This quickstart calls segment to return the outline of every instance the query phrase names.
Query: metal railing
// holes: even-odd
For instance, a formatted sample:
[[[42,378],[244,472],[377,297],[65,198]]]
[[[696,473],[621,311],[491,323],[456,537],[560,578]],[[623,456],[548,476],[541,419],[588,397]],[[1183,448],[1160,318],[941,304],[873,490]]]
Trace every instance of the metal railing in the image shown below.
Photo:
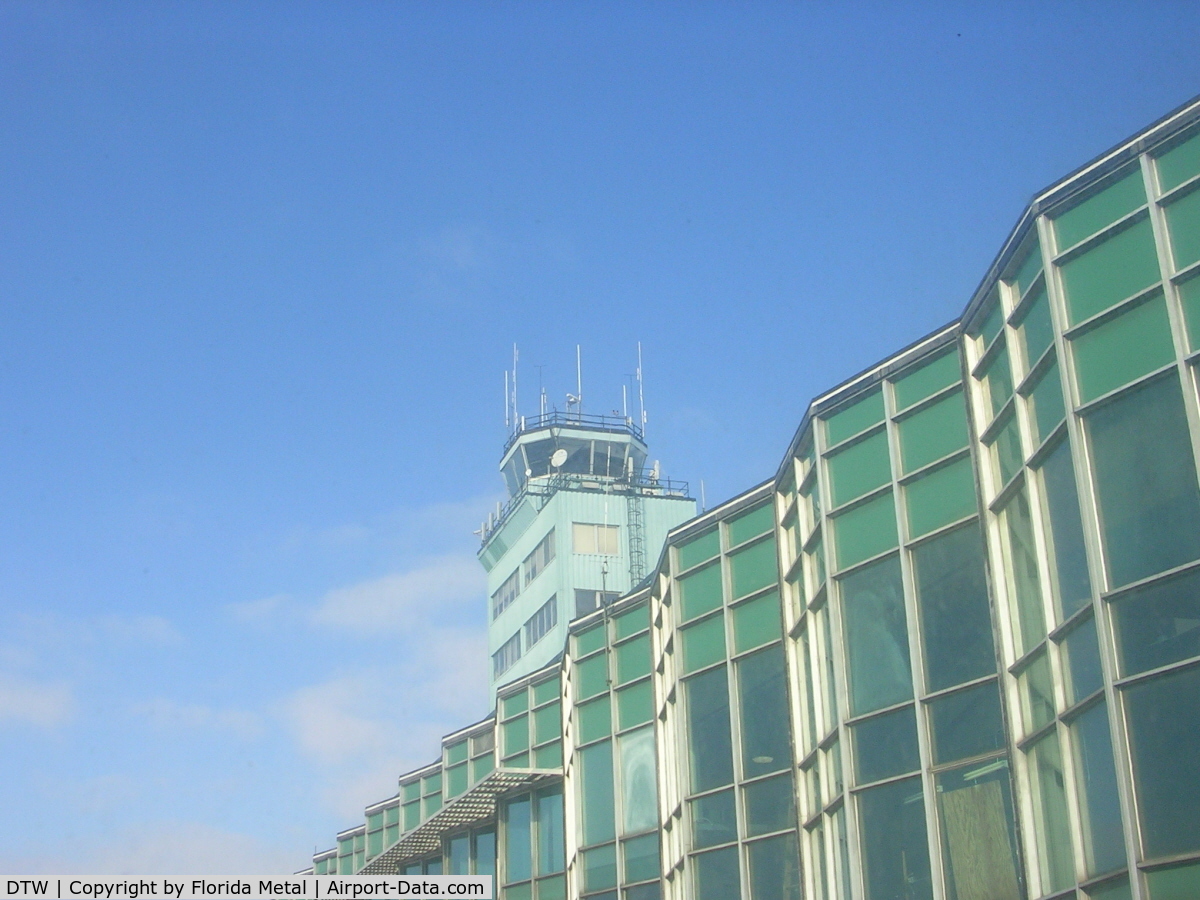
[[[508,451],[522,434],[539,429],[553,427],[578,427],[615,433],[628,434],[642,442],[643,433],[641,428],[632,417],[616,415],[601,415],[556,411],[534,416],[522,416],[518,418],[516,426],[506,441],[502,455]]]

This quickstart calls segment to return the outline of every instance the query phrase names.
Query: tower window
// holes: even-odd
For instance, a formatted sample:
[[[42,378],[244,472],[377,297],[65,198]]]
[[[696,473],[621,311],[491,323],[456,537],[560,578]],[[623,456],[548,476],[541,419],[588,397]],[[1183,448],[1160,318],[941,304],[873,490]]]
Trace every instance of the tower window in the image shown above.
[[[556,595],[552,595],[548,601],[534,613],[525,624],[525,645],[527,649],[531,648],[557,624],[557,604]]]
[[[619,527],[614,525],[608,525],[581,523],[573,523],[573,548],[575,553],[580,554],[605,555],[619,555]]]
[[[524,561],[523,565],[525,582],[526,586],[538,576],[555,557],[555,534],[553,528],[539,543]]]
[[[520,577],[519,570],[515,570],[491,596],[492,606],[492,619],[496,618],[515,601],[520,591]]]
[[[493,654],[493,678],[498,677],[514,665],[521,658],[521,635],[519,630]]]

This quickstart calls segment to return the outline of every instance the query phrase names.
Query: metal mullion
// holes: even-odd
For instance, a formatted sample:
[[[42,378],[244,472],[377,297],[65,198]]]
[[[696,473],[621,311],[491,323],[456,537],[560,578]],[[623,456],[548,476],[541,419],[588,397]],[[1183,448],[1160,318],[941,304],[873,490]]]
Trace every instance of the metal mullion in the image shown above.
[[[893,420],[896,408],[892,383],[884,382],[883,391],[895,516],[899,548],[899,558],[905,609],[910,666],[910,680],[914,698],[923,697],[926,692],[923,644],[920,635],[920,613],[918,608],[915,573],[907,550],[909,536],[905,503],[901,499],[900,479],[903,475],[901,466],[899,425]],[[920,769],[926,814],[926,831],[935,899],[946,896],[941,844],[935,780],[928,772],[933,761],[928,711],[917,709],[917,733]],[[846,746],[843,758],[848,758],[850,748]],[[848,768],[847,772],[853,777],[854,769]]]
[[[961,389],[961,382],[955,382],[937,390],[925,397],[896,412],[893,418],[896,422],[901,422],[932,406]]]
[[[896,472],[896,481],[898,485],[906,486],[920,479],[969,455],[969,447],[965,446],[908,473],[903,473],[897,465]]]
[[[1076,411],[1079,405],[1079,396],[1071,344],[1064,336],[1069,318],[1060,267],[1054,265],[1052,274],[1048,269],[1046,284],[1063,393],[1067,428],[1092,594],[1091,598],[1104,683],[1104,690],[1122,820],[1126,854],[1131,866],[1140,856],[1139,828],[1135,808],[1129,749],[1114,682],[1116,671],[1112,627],[1100,595],[1106,586],[1105,553],[1099,527],[1099,510],[1095,499],[1093,471],[1082,418]],[[1055,236],[1049,220],[1040,215],[1037,224],[1045,252],[1054,247]],[[1131,880],[1132,900],[1145,900],[1139,887]],[[1068,752],[1073,754],[1073,740],[1068,740]],[[1070,811],[1072,816],[1078,815],[1078,809]]]
[[[744,854],[740,849],[740,842],[745,830],[745,817],[742,809],[739,786],[739,775],[742,771],[741,698],[734,665],[730,659],[730,649],[733,645],[732,615],[726,615],[733,594],[731,550],[727,523],[718,523],[721,548],[722,602],[719,612],[722,618],[725,646],[726,687],[730,713],[729,729],[730,728],[735,814],[735,840],[732,845],[739,848],[737,852],[742,900],[749,900],[748,865]],[[745,546],[748,542],[743,542],[739,547]]]

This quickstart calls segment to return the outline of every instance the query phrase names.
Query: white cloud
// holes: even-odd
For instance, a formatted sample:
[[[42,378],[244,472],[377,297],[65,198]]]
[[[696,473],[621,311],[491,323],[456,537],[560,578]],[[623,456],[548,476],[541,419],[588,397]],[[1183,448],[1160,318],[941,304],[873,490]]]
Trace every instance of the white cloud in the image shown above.
[[[243,623],[260,622],[268,619],[286,607],[290,602],[291,598],[285,594],[278,594],[250,601],[226,604],[226,609],[235,620]]]
[[[459,621],[470,614],[470,604],[482,611],[486,577],[476,558],[465,553],[432,558],[415,568],[328,592],[310,617],[315,624],[346,629],[369,635],[392,633],[411,633],[431,625]]]
[[[10,721],[42,727],[54,727],[69,721],[74,713],[74,699],[70,687],[61,683],[41,683],[0,675],[0,722]]]
[[[207,706],[179,704],[163,697],[133,706],[134,713],[144,716],[156,727],[167,731],[194,730],[227,732],[246,739],[258,738],[265,731],[260,717],[248,711],[235,709],[215,709]]]

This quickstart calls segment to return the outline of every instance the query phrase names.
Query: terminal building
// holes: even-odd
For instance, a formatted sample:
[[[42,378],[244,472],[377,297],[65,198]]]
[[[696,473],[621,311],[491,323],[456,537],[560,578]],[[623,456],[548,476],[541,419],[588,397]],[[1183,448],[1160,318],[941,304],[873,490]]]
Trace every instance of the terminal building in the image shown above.
[[[1195,100],[1033,197],[958,319],[812,400],[776,470],[744,493],[697,515],[687,487],[661,479],[634,421],[553,414],[515,423],[501,466],[512,499],[483,527],[480,557],[488,571],[494,714],[445,737],[425,767],[405,774],[313,863],[314,873],[491,873],[504,900],[1083,900],[1194,900],[1200,896],[1200,402],[1200,100]]]

